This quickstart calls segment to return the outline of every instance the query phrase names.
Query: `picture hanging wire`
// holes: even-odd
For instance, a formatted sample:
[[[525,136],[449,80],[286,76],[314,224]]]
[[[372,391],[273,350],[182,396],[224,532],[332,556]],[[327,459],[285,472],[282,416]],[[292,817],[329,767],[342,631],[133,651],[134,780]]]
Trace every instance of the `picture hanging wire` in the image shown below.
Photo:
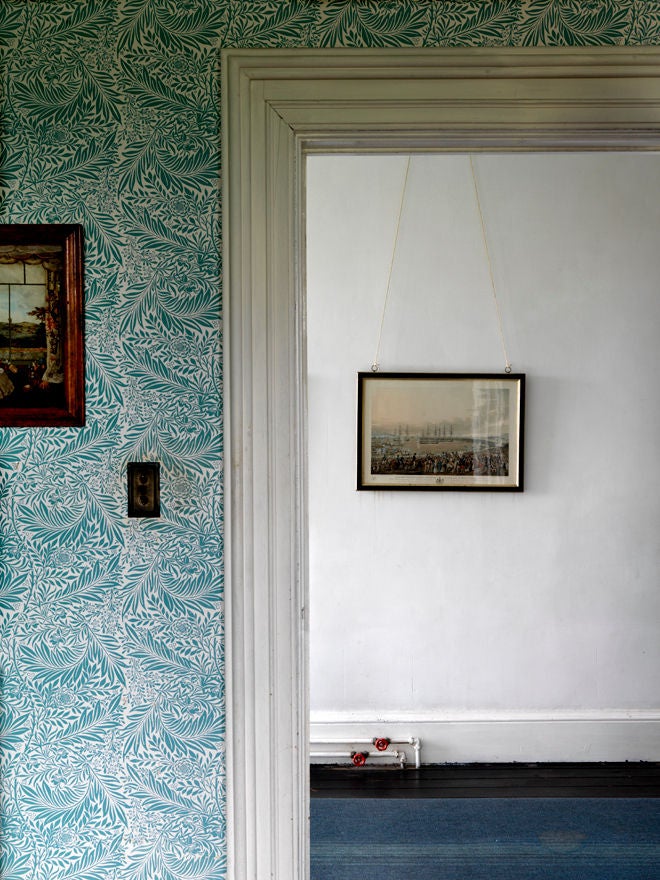
[[[488,245],[484,219],[474,166],[472,154],[470,154],[470,167],[480,221],[483,240],[492,290],[495,306],[500,336],[505,362],[505,373],[511,373],[512,367],[508,357],[507,349],[504,335],[502,318],[496,290],[496,286]]]
[[[500,337],[504,356],[506,373],[511,373],[512,365],[509,359],[504,334],[502,319],[488,244],[486,230],[472,154],[469,155],[472,179],[480,221],[482,235],[497,318]],[[412,156],[409,154],[407,161],[401,194],[393,249],[389,268],[388,279],[381,317],[375,356],[371,366],[372,373],[379,372],[379,357],[385,316],[390,292],[393,268],[398,246],[400,228]]]
[[[379,357],[384,321],[391,285],[392,273],[396,255],[399,238],[399,233],[411,161],[411,155],[409,155],[407,162],[401,194],[393,249],[389,269],[387,285],[380,323],[378,338],[375,356],[371,366],[372,372],[377,372],[379,368]]]

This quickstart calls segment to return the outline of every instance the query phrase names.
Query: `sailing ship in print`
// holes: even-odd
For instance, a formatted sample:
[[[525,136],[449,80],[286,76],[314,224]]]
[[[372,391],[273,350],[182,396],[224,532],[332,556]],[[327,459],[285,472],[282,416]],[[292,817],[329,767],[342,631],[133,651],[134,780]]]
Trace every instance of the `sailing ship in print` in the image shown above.
[[[442,439],[453,438],[453,428],[452,424],[443,423],[439,425],[427,425],[426,432],[419,437],[419,442],[421,445],[438,443],[437,442]]]

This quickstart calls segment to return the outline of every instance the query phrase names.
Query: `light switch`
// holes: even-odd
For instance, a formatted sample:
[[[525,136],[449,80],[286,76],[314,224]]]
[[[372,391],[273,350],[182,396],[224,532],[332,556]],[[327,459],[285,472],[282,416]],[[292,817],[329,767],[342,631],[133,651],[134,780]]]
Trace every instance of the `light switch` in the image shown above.
[[[127,466],[128,490],[128,517],[160,517],[160,462],[129,462]]]

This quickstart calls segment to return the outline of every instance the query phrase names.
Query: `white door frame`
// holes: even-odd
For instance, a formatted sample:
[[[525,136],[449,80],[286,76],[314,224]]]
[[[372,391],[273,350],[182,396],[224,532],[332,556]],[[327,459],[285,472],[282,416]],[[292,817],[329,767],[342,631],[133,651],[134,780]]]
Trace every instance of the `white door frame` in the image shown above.
[[[227,751],[229,880],[305,880],[308,876],[308,712],[305,604],[307,599],[305,416],[304,157],[308,152],[413,152],[449,150],[639,150],[660,148],[660,49],[604,49],[280,50],[228,50],[223,53],[223,194],[226,458]]]

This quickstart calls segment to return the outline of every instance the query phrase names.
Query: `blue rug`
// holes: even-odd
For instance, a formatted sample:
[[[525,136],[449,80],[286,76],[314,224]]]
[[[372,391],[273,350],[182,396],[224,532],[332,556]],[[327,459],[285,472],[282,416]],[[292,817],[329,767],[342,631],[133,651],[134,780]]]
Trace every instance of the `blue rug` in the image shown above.
[[[646,798],[423,799],[313,798],[311,804],[311,880],[660,880],[660,799]]]

